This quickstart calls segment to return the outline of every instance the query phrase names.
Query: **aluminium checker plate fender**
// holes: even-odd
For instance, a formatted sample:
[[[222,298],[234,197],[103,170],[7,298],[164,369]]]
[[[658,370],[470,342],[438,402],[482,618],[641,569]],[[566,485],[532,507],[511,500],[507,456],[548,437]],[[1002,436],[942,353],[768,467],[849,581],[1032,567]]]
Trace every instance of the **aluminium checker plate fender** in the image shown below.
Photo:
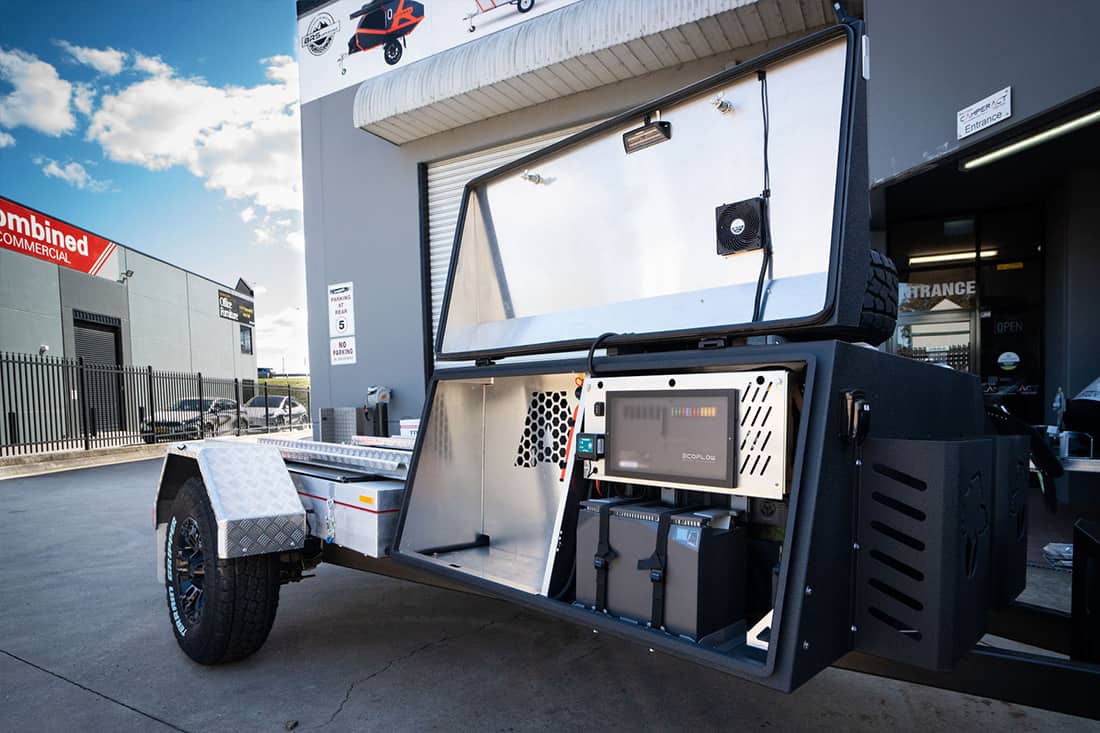
[[[217,555],[223,559],[301,549],[307,534],[306,515],[279,450],[273,446],[207,441],[197,445],[183,444],[169,447],[162,470],[154,507],[154,523],[157,529],[158,578],[163,572],[164,535],[172,502],[182,483],[194,476],[201,476],[217,524]]]

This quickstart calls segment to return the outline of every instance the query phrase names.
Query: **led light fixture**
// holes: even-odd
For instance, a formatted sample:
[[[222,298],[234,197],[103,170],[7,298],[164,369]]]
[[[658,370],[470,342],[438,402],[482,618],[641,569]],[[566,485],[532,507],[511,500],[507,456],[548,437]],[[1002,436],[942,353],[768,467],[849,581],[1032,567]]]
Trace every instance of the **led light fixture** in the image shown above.
[[[990,152],[965,161],[961,165],[962,170],[966,171],[975,169],[1025,150],[1100,121],[1100,108],[1087,113],[1068,121],[996,149]]]
[[[908,261],[910,266],[914,265],[929,264],[944,262],[965,261],[976,259],[977,253],[973,251],[960,252],[910,257]],[[981,251],[981,257],[984,259],[998,256],[998,251],[994,249]]]
[[[671,139],[671,123],[661,120],[653,121],[647,116],[644,125],[623,134],[623,141],[625,152],[630,154],[665,141]]]

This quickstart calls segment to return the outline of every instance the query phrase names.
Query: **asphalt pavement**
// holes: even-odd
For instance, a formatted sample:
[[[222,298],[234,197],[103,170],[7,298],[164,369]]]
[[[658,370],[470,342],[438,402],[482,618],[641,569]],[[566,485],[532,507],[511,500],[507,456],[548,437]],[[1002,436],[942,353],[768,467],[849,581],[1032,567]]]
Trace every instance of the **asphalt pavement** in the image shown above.
[[[162,587],[156,583],[151,509],[160,462],[153,460],[0,481],[0,731],[104,730],[197,731],[375,730],[604,731],[745,729],[879,731],[991,729],[1080,731],[1100,729],[1096,722],[835,669],[825,671],[792,695],[781,695],[749,683],[496,601],[328,566],[319,567],[316,577],[283,588],[278,618],[266,646],[247,660],[213,669],[191,663],[177,647],[170,631]]]

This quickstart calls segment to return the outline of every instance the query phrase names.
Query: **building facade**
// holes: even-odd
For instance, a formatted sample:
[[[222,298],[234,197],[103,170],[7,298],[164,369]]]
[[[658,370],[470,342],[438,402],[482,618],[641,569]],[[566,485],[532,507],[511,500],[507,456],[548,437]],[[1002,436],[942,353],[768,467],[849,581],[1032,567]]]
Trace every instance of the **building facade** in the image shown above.
[[[230,287],[90,233],[9,200],[0,198],[0,351],[77,358],[96,363],[150,366],[157,370],[198,373],[210,378],[256,379],[253,297],[244,281]]]
[[[392,419],[419,415],[427,377],[436,366],[432,350],[463,185],[470,179],[586,126],[836,22],[831,3],[793,0],[703,0],[679,2],[592,0],[535,2],[535,11],[520,17],[511,5],[479,15],[471,12],[490,3],[434,2],[401,34],[403,55],[370,46],[369,14],[352,17],[362,3],[299,1],[307,288],[310,314],[310,358],[318,405],[363,405],[368,384],[393,387]],[[901,318],[887,350],[972,372],[1012,410],[1034,424],[1055,422],[1051,401],[1059,389],[1070,397],[1100,375],[1099,247],[1100,143],[1100,52],[1092,37],[1100,26],[1100,5],[1089,0],[1065,0],[1036,23],[1032,5],[1021,2],[868,0],[846,3],[847,12],[865,20],[872,233],[876,247],[889,253],[901,270]],[[354,285],[353,334],[333,329],[330,285]],[[385,29],[387,8],[406,6],[397,2],[370,3]],[[466,12],[473,30],[452,28]]]

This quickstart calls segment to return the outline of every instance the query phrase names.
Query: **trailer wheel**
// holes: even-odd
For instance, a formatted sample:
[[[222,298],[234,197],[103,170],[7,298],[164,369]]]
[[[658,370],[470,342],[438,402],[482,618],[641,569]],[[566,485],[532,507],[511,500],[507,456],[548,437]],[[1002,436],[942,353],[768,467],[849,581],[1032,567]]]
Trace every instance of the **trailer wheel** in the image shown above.
[[[167,604],[173,632],[180,647],[196,663],[211,665],[234,661],[250,655],[263,645],[273,624],[279,599],[279,568],[275,555],[264,555],[218,560],[214,515],[200,477],[192,477],[182,485],[174,501],[168,525],[165,551]]]
[[[886,255],[872,249],[870,253],[871,262],[860,319],[860,325],[868,342],[877,346],[891,337],[896,324],[898,305],[898,277],[895,265]]]
[[[396,40],[389,40],[384,47],[384,60],[389,65],[394,65],[398,63],[402,57],[403,51],[401,44]]]
[[[530,11],[533,7],[535,3],[535,0],[517,0],[517,11],[520,13],[525,13]]]

